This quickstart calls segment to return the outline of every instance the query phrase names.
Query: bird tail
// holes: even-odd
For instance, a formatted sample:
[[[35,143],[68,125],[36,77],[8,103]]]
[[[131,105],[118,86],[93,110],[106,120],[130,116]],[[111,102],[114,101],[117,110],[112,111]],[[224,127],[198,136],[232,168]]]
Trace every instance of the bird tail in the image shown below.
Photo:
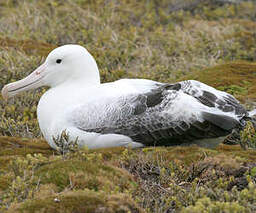
[[[256,109],[253,110],[248,112],[249,116],[247,116],[251,118],[254,117],[256,114]]]
[[[241,142],[241,138],[240,133],[246,126],[248,121],[250,121],[252,124],[255,130],[256,130],[256,109],[253,110],[249,111],[248,111],[246,116],[241,119],[241,121],[242,125],[237,128],[234,128],[231,134],[227,137],[223,143],[231,145],[238,144]]]

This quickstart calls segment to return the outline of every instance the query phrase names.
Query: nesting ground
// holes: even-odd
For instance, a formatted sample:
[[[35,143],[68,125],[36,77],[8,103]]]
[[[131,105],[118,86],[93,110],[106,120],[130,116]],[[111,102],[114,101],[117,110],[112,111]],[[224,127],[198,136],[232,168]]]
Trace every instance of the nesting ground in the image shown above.
[[[254,106],[256,96],[256,1],[230,1],[166,0],[161,1],[147,0],[138,1],[132,0],[116,1],[96,0],[69,0],[65,1],[55,0],[38,1],[34,0],[8,1],[0,0],[0,89],[7,83],[21,79],[37,67],[54,47],[69,43],[77,43],[86,47],[96,59],[101,73],[102,82],[112,81],[121,78],[147,78],[164,82],[173,82],[185,79],[195,79],[232,94],[249,108]],[[133,150],[118,148],[99,150],[82,150],[65,155],[54,152],[41,137],[36,117],[36,107],[41,94],[48,88],[41,88],[36,91],[28,92],[6,103],[0,96],[0,212],[140,212],[256,212],[256,151],[252,149],[244,150],[237,146],[220,145],[216,150],[209,150],[196,147],[169,147],[149,148]],[[249,141],[256,144],[255,133],[249,128],[243,134],[243,142]]]

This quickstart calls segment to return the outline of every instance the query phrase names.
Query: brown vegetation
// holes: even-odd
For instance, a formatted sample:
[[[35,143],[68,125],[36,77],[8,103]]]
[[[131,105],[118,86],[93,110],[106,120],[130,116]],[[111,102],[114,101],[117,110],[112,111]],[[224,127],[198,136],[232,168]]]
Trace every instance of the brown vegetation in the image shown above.
[[[103,83],[125,77],[147,78],[165,82],[172,82],[184,79],[195,79],[230,93],[247,104],[255,102],[256,45],[256,5],[254,1],[231,1],[165,0],[161,1],[147,0],[138,1],[74,0],[18,1],[12,0],[0,2],[0,89],[7,83],[23,78],[38,66],[52,48],[67,43],[77,43],[86,47],[95,58],[99,66]],[[249,127],[242,134],[242,143],[247,150],[241,149],[239,145],[233,146],[221,145],[214,150],[203,149],[195,146],[187,147],[152,147],[134,150],[120,148],[93,150],[79,150],[67,153],[54,152],[41,137],[36,116],[36,108],[38,100],[46,87],[33,92],[29,92],[5,103],[0,95],[0,212],[133,212],[255,212],[256,184],[256,154],[254,149],[256,142],[255,132],[249,131]]]

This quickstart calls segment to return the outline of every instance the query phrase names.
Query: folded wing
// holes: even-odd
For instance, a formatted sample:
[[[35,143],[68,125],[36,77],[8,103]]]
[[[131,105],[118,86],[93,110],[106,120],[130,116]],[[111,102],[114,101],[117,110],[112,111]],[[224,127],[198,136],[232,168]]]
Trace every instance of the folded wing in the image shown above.
[[[133,141],[149,145],[174,145],[191,142],[195,140],[207,138],[213,138],[228,135],[236,127],[243,124],[243,118],[247,113],[246,111],[233,96],[215,89],[199,82],[195,81],[185,81],[174,84],[156,84],[147,92],[144,91],[113,98],[106,98],[103,105],[87,106],[83,108],[91,108],[90,113],[97,112],[95,122],[89,120],[82,116],[78,119],[74,119],[76,127],[83,131],[104,134],[114,133],[129,136]],[[138,79],[135,84],[139,83]]]

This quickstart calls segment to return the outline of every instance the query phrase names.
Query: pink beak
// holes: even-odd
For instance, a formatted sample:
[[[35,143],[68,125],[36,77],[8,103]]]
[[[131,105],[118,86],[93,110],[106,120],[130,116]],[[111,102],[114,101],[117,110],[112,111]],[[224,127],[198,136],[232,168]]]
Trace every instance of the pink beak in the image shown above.
[[[28,90],[37,88],[43,85],[43,83],[42,81],[46,74],[45,72],[44,72],[46,68],[46,64],[42,64],[42,65],[38,67],[38,68],[25,78],[21,80],[8,84],[3,87],[2,92],[1,92],[4,99],[6,100],[10,97],[14,96],[19,93],[23,91],[27,91]]]

